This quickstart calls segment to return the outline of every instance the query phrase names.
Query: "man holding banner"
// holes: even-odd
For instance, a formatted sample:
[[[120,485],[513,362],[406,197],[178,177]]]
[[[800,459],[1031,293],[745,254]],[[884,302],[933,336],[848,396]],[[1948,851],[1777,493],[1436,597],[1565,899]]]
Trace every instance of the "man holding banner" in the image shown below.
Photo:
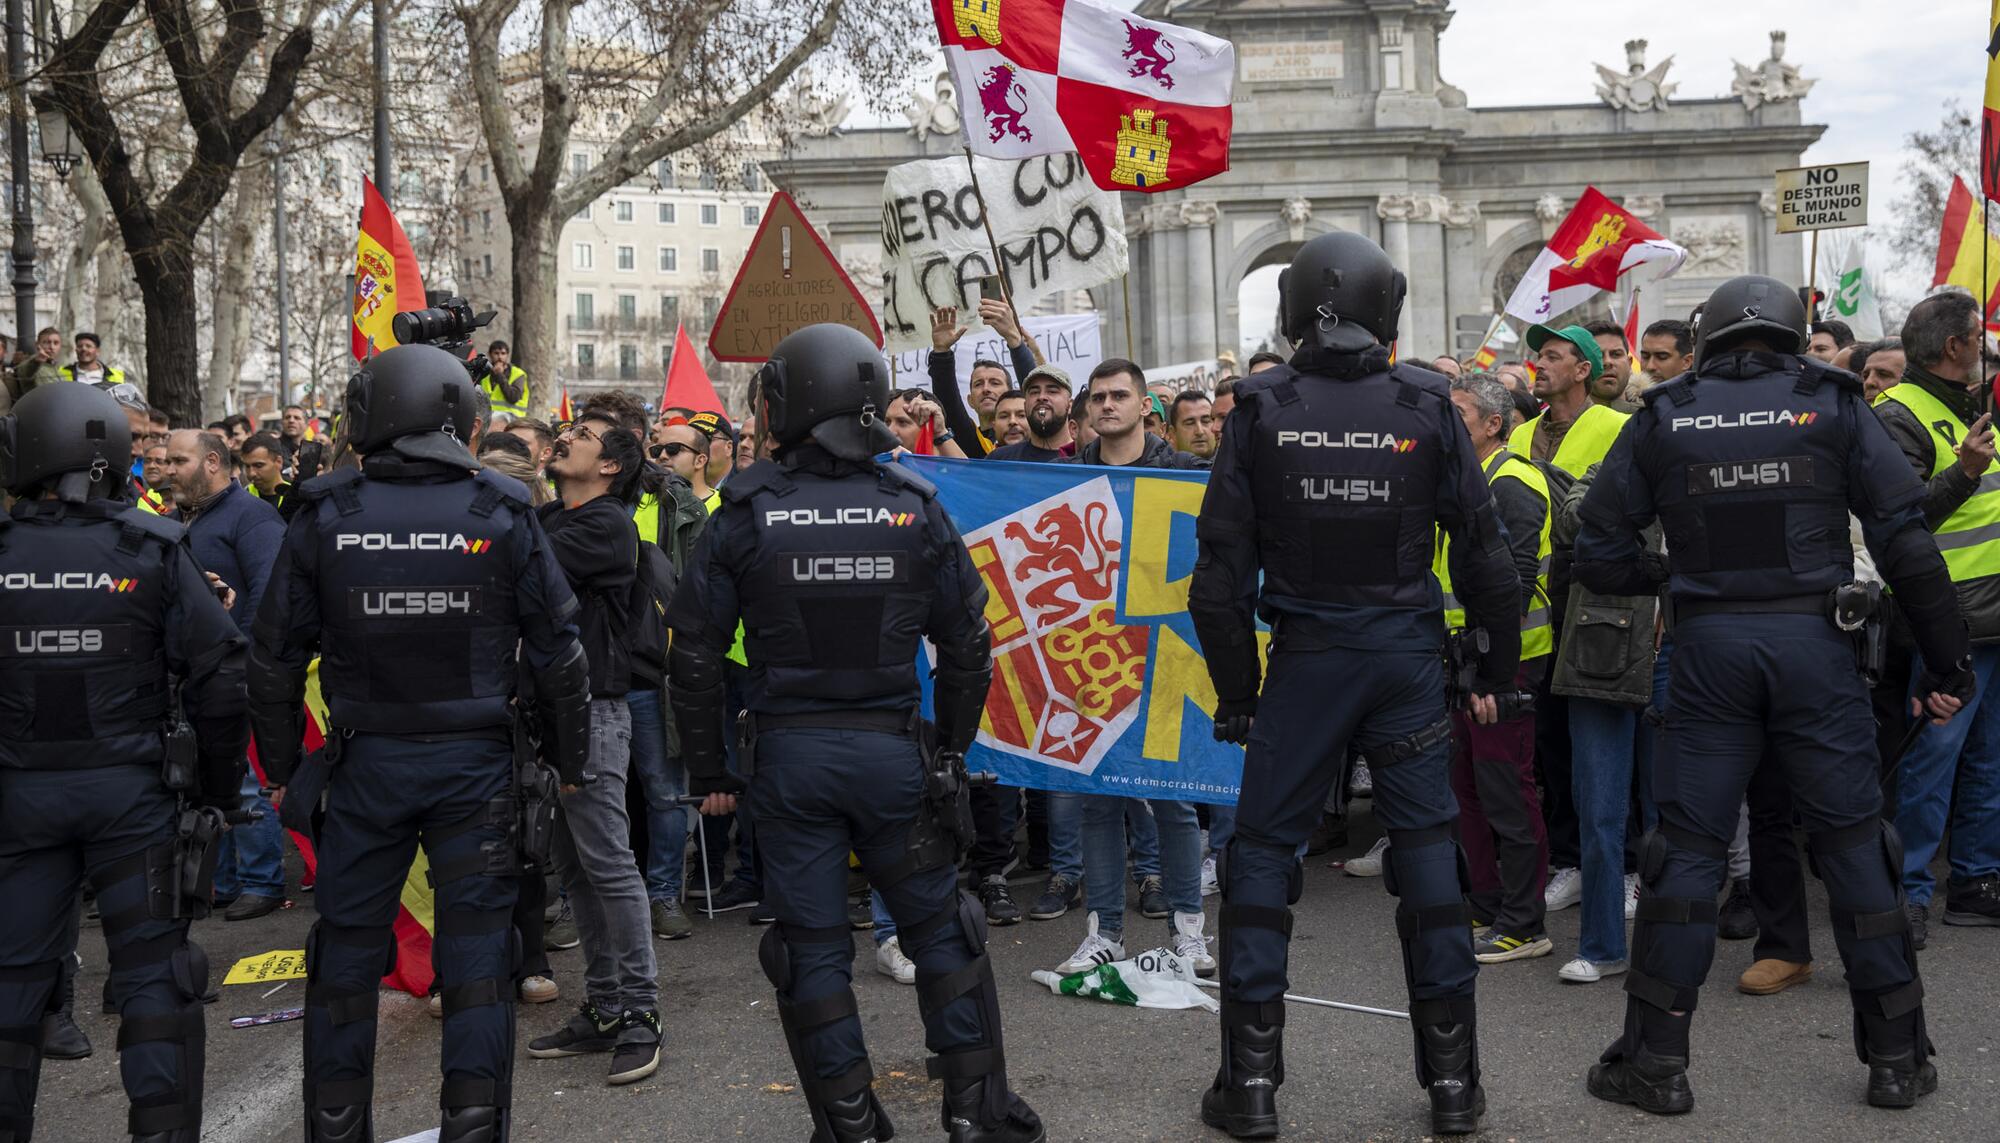
[[[1276,1136],[1292,905],[1304,889],[1298,853],[1350,748],[1358,749],[1373,770],[1375,811],[1389,833],[1385,884],[1401,901],[1397,916],[1415,1035],[1418,1079],[1429,1090],[1435,1134],[1474,1132],[1484,1108],[1475,1042],[1474,960],[1448,767],[1452,723],[1439,649],[1446,641],[1440,587],[1428,570],[1438,526],[1450,537],[1455,591],[1468,616],[1470,693],[1459,697],[1480,724],[1496,721],[1495,694],[1511,689],[1520,655],[1520,581],[1467,433],[1441,376],[1389,360],[1408,281],[1377,245],[1349,232],[1308,241],[1281,280],[1283,333],[1300,347],[1292,362],[1240,382],[1201,508],[1189,605],[1218,699],[1214,734],[1247,746],[1235,834],[1222,860],[1222,1061],[1201,1108],[1203,1121],[1239,1137]],[[1252,602],[1272,626],[1268,677],[1262,680]]]

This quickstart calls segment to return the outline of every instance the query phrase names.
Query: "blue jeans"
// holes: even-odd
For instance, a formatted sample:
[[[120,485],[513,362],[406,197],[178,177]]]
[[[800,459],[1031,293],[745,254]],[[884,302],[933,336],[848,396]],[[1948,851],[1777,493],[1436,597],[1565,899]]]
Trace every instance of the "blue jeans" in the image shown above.
[[[269,800],[258,795],[258,780],[253,769],[246,767],[240,791],[246,802],[262,813],[262,819],[232,826],[221,838],[214,876],[215,894],[221,898],[233,898],[245,893],[274,897],[284,896],[283,830],[275,810]]]
[[[632,719],[631,746],[633,778],[639,783],[646,803],[650,852],[645,856],[644,867],[648,898],[655,902],[679,900],[682,891],[690,808],[674,804],[673,800],[687,793],[686,769],[679,758],[667,756],[660,690],[631,690],[626,696]]]
[[[1051,791],[1048,796],[1048,829],[1051,873],[1063,876],[1078,884],[1082,882],[1084,873],[1082,847],[1082,801],[1085,796],[1077,793]]]
[[[1083,841],[1087,908],[1098,915],[1099,931],[1114,938],[1122,933],[1126,899],[1124,874],[1128,804],[1138,805],[1141,800],[1109,795],[1087,795],[1083,807]],[[1191,803],[1148,799],[1157,828],[1165,890],[1175,913],[1201,913],[1200,870],[1202,858],[1198,820]]]
[[[873,935],[878,946],[897,936],[897,927],[895,921],[879,891],[870,889],[871,907],[874,924]]]
[[[2000,674],[2000,646],[1974,646],[1971,659],[1979,693],[1945,726],[1926,725],[1901,761],[1895,823],[1904,845],[1902,880],[1909,903],[1928,906],[1936,887],[1929,866],[1937,854],[1946,825],[1950,826],[1949,866],[1954,880],[2000,874],[2000,702],[1986,702]],[[1913,666],[1912,687],[1924,668],[1919,655]]]
[[[1125,803],[1126,828],[1129,832],[1129,844],[1132,873],[1135,880],[1161,874],[1161,852],[1159,831],[1154,817],[1139,798],[1126,798]],[[1084,819],[1088,824],[1089,813],[1086,807]]]
[[[1643,828],[1652,829],[1659,817],[1650,789],[1655,729],[1639,709],[1573,696],[1567,701],[1571,736],[1572,786],[1578,819],[1583,879],[1578,957],[1596,963],[1627,959],[1624,902],[1624,879],[1627,824],[1636,775]],[[1654,706],[1665,711],[1671,644],[1664,641],[1654,663]]]

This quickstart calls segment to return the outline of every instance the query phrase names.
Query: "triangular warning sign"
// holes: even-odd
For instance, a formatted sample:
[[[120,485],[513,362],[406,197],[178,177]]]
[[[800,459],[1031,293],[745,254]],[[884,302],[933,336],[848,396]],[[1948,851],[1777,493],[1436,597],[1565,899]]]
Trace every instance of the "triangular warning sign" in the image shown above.
[[[708,340],[713,357],[721,361],[763,363],[782,338],[806,326],[829,322],[847,325],[865,334],[879,347],[883,340],[875,315],[787,192],[774,193],[741,268],[724,301]]]

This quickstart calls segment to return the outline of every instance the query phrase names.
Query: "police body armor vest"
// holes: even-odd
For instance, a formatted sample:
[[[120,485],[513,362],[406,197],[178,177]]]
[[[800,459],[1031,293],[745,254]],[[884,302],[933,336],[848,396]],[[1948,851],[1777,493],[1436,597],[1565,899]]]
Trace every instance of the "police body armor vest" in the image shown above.
[[[1855,429],[1842,421],[1843,409],[1868,412],[1860,401],[1842,402],[1842,374],[1798,357],[1761,356],[1781,369],[1741,380],[1693,373],[1649,391],[1644,397],[1655,418],[1647,440],[1634,442],[1653,480],[1654,503],[1666,537],[1674,594],[1683,598],[1733,600],[1773,599],[1826,592],[1852,579],[1852,557],[1847,506],[1847,443]]]
[[[1966,583],[2000,574],[2000,459],[1989,463],[1980,479],[1976,491],[1934,529],[1935,540],[1954,583]],[[1950,408],[1916,384],[1894,386],[1881,394],[1877,402],[1893,401],[1907,407],[1932,436],[1933,462],[1925,480],[1934,479],[1946,466],[1956,464],[1956,449],[1966,437],[1968,427]]]
[[[332,723],[341,729],[406,734],[465,731],[505,725],[516,684],[516,647],[520,636],[514,582],[516,516],[531,510],[518,485],[482,470],[468,479],[431,482],[369,480],[351,468],[310,481],[300,490],[318,516],[317,587],[323,629],[321,680]]]
[[[1544,502],[1544,517],[1537,540],[1538,573],[1533,584],[1523,586],[1530,595],[1520,625],[1522,662],[1552,654],[1554,643],[1550,607],[1549,582],[1553,551],[1552,536],[1554,510],[1547,476],[1532,463],[1504,448],[1487,459],[1482,469],[1490,486],[1502,478],[1519,480]],[[1447,629],[1459,630],[1466,626],[1465,612],[1453,591],[1449,568],[1449,540],[1440,528],[1434,570],[1444,594],[1444,616]]]
[[[722,491],[733,510],[749,510],[757,536],[753,556],[738,587],[747,658],[764,676],[764,694],[775,713],[859,705],[888,708],[917,705],[919,694],[915,665],[934,597],[938,556],[926,519],[926,503],[936,491],[926,481],[895,466],[877,466],[876,475],[824,476],[763,462],[733,477]]]
[[[158,766],[162,760],[162,720],[168,709],[169,681],[162,634],[167,600],[167,572],[184,535],[181,525],[118,502],[96,501],[66,511],[101,517],[90,525],[25,525],[0,517],[0,766],[24,769],[72,769],[124,765]]]
[[[1449,399],[1444,378],[1404,366],[1351,381],[1301,374],[1281,365],[1255,378],[1257,415],[1250,447],[1259,552],[1266,597],[1358,607],[1436,608],[1439,597],[1430,570],[1435,537],[1437,488],[1441,480],[1442,409]]]

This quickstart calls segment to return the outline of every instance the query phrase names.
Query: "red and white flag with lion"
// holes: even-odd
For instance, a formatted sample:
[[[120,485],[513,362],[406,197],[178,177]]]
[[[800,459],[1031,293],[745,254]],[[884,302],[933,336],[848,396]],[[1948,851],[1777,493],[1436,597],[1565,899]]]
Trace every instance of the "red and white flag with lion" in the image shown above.
[[[1076,151],[1100,188],[1146,192],[1182,188],[1228,170],[1235,57],[1232,43],[1192,29],[1137,17],[1095,0],[932,0],[938,30],[958,95],[968,141],[974,152],[1001,159]]]

